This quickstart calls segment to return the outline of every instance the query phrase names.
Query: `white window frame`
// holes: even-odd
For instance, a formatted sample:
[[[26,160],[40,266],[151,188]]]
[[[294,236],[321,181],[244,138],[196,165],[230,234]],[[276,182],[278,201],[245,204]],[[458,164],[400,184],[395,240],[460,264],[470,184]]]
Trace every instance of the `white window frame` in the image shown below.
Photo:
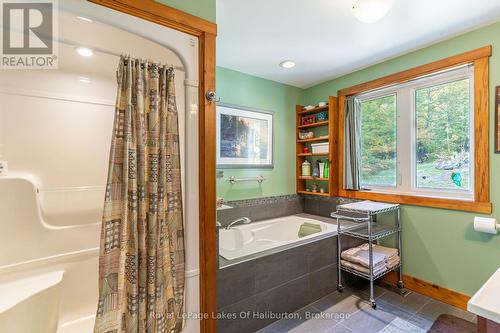
[[[392,95],[396,95],[396,166],[396,186],[378,186],[368,185],[362,189],[377,192],[377,193],[398,194],[449,199],[460,199],[470,201],[474,201],[474,139],[474,68],[471,64],[433,74],[404,83],[380,89],[357,95],[358,99],[363,102]],[[469,174],[469,190],[455,189],[438,189],[417,187],[416,128],[416,90],[457,81],[469,78],[470,100],[470,151]]]

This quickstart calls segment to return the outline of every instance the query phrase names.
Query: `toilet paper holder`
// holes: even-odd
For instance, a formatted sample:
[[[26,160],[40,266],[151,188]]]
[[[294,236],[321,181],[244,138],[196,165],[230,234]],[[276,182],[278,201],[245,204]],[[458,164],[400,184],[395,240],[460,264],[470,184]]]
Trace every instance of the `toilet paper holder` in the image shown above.
[[[500,225],[495,218],[477,217],[477,215],[474,219],[474,229],[475,231],[487,233],[492,234],[497,234],[497,231],[500,230]]]

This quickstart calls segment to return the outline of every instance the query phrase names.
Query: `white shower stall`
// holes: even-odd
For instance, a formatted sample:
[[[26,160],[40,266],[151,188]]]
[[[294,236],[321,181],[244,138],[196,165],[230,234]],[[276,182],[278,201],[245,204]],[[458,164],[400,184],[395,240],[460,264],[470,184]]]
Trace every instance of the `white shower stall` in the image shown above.
[[[98,297],[98,263],[100,226],[106,181],[116,93],[116,70],[121,53],[175,66],[175,83],[180,124],[183,193],[186,248],[186,312],[199,312],[198,208],[198,40],[189,35],[81,0],[59,1],[59,68],[55,70],[3,70],[0,76],[0,153],[9,164],[9,173],[0,178],[0,332],[19,333],[92,333]],[[199,323],[195,320],[188,320],[183,332],[199,332]],[[92,56],[82,56],[76,51],[80,46],[94,51]]]

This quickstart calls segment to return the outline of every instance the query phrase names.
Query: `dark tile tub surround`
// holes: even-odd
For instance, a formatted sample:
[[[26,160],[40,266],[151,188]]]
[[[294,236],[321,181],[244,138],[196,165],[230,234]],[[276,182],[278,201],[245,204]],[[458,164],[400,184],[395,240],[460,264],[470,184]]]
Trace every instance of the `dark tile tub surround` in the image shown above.
[[[337,236],[333,236],[262,257],[249,260],[219,269],[217,275],[217,305],[220,317],[217,322],[219,333],[246,332],[254,332],[281,318],[272,317],[273,314],[291,313],[318,299],[336,290],[337,282]],[[221,210],[217,212],[218,221],[224,226],[243,216],[249,217],[253,222],[303,213],[324,217],[330,217],[331,212],[335,211],[337,204],[346,202],[341,199],[310,196],[287,195],[283,196],[226,202],[232,209]],[[348,247],[359,245],[361,241],[353,239],[342,242]],[[253,314],[261,314],[266,318],[255,318]],[[241,313],[250,313],[249,318],[243,318]],[[346,284],[351,277],[343,275]],[[226,262],[221,256],[220,261]]]
[[[330,237],[319,241],[303,245],[277,253],[230,266],[219,270],[217,276],[217,300],[218,310],[221,317],[218,321],[218,333],[234,332],[243,333],[256,331],[281,318],[271,318],[271,314],[290,313],[334,291],[336,287],[336,237]],[[250,311],[250,317],[245,319],[240,316],[241,311]],[[226,319],[225,316],[236,316],[236,319]],[[266,318],[254,318],[257,313]]]
[[[323,197],[308,195],[299,195],[294,194],[288,195],[233,201],[229,201],[224,203],[234,208],[231,209],[217,210],[217,220],[224,226],[241,217],[247,216],[253,221],[258,221],[285,216],[293,215],[301,213],[306,213],[319,216],[330,217],[330,214],[336,210],[337,204],[352,202],[345,199],[334,197]]]
[[[224,227],[233,221],[241,217],[249,217],[253,222],[285,216],[298,214],[304,212],[304,199],[297,195],[286,195],[282,196],[270,197],[226,202],[225,204],[232,207],[231,209],[217,210],[217,219]]]
[[[337,197],[324,197],[307,195],[303,197],[304,203],[304,212],[309,214],[326,217],[330,217],[330,214],[336,210],[337,205],[351,202],[353,201]]]

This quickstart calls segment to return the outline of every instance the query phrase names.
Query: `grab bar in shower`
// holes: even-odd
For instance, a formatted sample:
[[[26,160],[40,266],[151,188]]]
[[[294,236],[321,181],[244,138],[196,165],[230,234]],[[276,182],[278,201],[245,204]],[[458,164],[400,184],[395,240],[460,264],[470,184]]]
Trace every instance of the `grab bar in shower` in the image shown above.
[[[105,186],[77,186],[71,187],[73,186],[69,186],[67,187],[57,187],[41,188],[37,188],[38,192],[66,192],[85,191],[103,191],[105,190]]]
[[[225,179],[227,181],[231,183],[231,184],[235,184],[236,182],[251,181],[257,181],[260,185],[265,179],[261,174],[260,176],[254,177],[243,177],[239,178],[234,176],[231,176]]]

